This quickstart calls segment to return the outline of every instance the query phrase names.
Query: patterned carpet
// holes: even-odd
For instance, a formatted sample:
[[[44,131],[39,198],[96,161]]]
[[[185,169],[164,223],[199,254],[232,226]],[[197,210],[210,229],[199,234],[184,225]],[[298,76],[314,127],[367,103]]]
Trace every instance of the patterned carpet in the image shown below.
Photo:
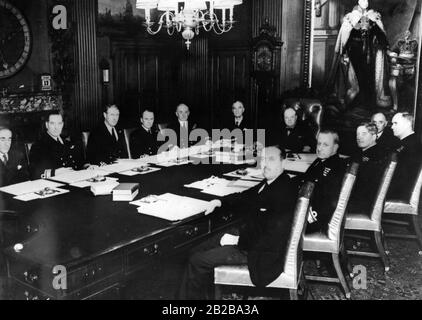
[[[417,300],[422,299],[422,257],[418,253],[418,247],[416,241],[409,241],[393,239],[386,239],[390,252],[389,258],[391,267],[389,272],[385,274],[381,261],[374,258],[351,257],[350,261],[353,267],[359,266],[360,270],[365,267],[367,276],[366,289],[353,288],[352,279],[348,279],[352,292],[352,300]],[[122,298],[130,300],[172,300],[176,298],[176,294],[187,256],[178,256],[153,266],[135,275],[130,281]],[[308,284],[314,300],[345,300],[344,296],[338,284],[324,284],[309,282]],[[305,274],[315,274],[328,275],[328,270],[330,263],[321,262],[321,268],[317,269],[314,260],[306,260],[305,265]],[[13,286],[8,286],[4,278],[0,279],[0,299],[16,299]],[[366,250],[369,246],[364,242],[353,240],[346,240],[346,246]],[[249,299],[253,300],[280,299],[280,296],[267,296],[261,293],[254,295],[250,294]],[[241,293],[230,293],[226,292],[222,299],[235,300],[244,298]],[[281,298],[287,300],[289,296],[287,290]]]
[[[361,257],[351,257],[350,261],[353,267],[358,268],[354,271],[366,269],[366,289],[355,288],[351,279],[347,279],[352,292],[352,300],[422,300],[422,256],[418,254],[419,249],[416,242],[396,239],[386,239],[389,251],[390,271],[385,274],[381,259]],[[136,277],[132,282],[132,286],[128,288],[127,299],[170,300],[175,299],[177,290],[185,261],[185,257],[180,257],[163,263]],[[325,284],[310,282],[308,284],[314,300],[346,300],[338,284]],[[307,260],[305,264],[305,275],[319,273],[325,276],[329,274],[327,268],[331,263],[322,263],[321,268],[317,269],[313,260]],[[347,247],[366,251],[369,247],[369,243],[353,240],[346,240]],[[223,299],[243,299],[242,293],[227,293],[223,295]],[[280,297],[265,296],[260,293],[255,296],[250,296],[249,299],[280,299]],[[288,299],[288,292],[281,297]]]

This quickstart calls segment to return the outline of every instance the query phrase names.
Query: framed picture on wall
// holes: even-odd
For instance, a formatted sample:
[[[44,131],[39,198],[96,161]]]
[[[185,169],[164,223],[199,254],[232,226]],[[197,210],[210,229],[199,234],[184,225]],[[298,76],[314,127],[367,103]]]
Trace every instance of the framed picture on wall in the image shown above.
[[[143,24],[145,20],[143,10],[136,9],[136,0],[98,0],[98,30],[99,34],[125,34],[132,35],[139,34],[139,30],[144,28]]]

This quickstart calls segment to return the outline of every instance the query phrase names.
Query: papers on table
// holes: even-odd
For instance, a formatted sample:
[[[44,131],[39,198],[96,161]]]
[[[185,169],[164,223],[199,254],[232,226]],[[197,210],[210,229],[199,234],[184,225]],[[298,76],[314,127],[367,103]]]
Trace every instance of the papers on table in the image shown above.
[[[47,190],[41,190],[43,191],[29,193],[16,196],[13,198],[22,201],[29,201],[37,199],[43,199],[67,193],[70,191],[68,190],[57,188],[50,188]]]
[[[90,190],[95,196],[102,195],[106,195],[111,194],[112,190],[119,185],[119,182],[115,181],[118,179],[114,180],[107,180],[103,182],[99,182],[91,184]]]
[[[86,181],[80,181],[70,184],[72,186],[79,188],[83,188],[90,187],[93,185],[100,183],[101,182],[96,182],[90,181],[84,180]],[[118,181],[118,178],[112,178],[109,177],[105,178],[105,181],[112,182],[114,182]]]
[[[169,193],[167,193],[156,197],[156,202],[145,201],[140,200],[130,203],[139,207],[137,212],[172,221],[182,220],[194,215],[199,214],[206,211],[209,205],[209,202],[188,197],[185,197]]]
[[[226,186],[232,181],[223,178],[219,178],[214,176],[210,176],[212,177],[199,181],[186,185],[185,186],[185,187],[190,188],[194,188],[204,190],[202,189],[208,188],[212,186],[219,186],[221,187]]]
[[[119,173],[123,172],[128,171],[134,168],[147,164],[143,157],[142,159],[131,160],[131,159],[118,160],[118,162],[110,165],[106,165],[101,167],[101,170],[104,170],[111,173]]]
[[[159,166],[166,167],[179,166],[191,163],[194,161],[187,159],[175,159],[177,160],[172,160],[167,162],[163,162],[158,164]]]
[[[63,174],[59,175],[49,178],[51,180],[52,180],[69,184],[71,184],[82,181],[91,179],[95,177],[102,176],[106,176],[110,174],[110,172],[104,170],[98,169],[90,170],[92,169],[88,169],[86,170],[70,171]]]
[[[240,193],[245,191],[255,186],[261,182],[259,181],[238,180],[234,181],[225,179],[211,176],[210,178],[195,182],[185,186],[185,187],[192,188],[200,189],[202,193],[210,194],[221,197],[236,193]]]
[[[64,185],[64,184],[46,180],[42,179],[37,180],[29,181],[28,181],[0,188],[0,191],[14,195],[21,195],[40,191],[45,189],[46,188],[51,188],[51,189],[59,187]]]
[[[252,180],[261,181],[265,178],[262,174],[262,170],[261,169],[253,168],[246,168],[248,169],[243,169],[235,170],[235,171],[224,174],[224,176],[236,178],[239,178],[245,180]]]
[[[310,163],[297,161],[286,161],[285,164],[285,170],[299,173],[303,173],[307,171],[307,170],[310,165]]]
[[[317,158],[316,154],[305,154],[301,153],[299,154],[292,154],[295,156],[292,158],[288,158],[285,162],[285,170],[300,173],[304,173],[312,163]]]
[[[135,168],[129,171],[122,172],[119,174],[123,175],[128,176],[142,175],[147,174],[161,170],[161,168],[157,168],[149,167],[143,171],[139,171]]]

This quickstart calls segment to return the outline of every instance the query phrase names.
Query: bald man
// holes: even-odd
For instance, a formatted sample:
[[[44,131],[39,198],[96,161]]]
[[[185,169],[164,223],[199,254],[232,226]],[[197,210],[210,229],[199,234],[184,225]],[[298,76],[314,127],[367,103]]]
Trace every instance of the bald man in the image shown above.
[[[304,152],[302,151],[312,152],[315,150],[316,140],[311,131],[311,129],[304,124],[299,121],[297,111],[292,107],[287,107],[283,113],[283,119],[284,121],[280,133],[280,137],[279,144],[283,146],[287,150],[294,152]]]
[[[394,134],[400,141],[400,146],[397,150],[398,154],[398,161],[395,173],[387,195],[387,199],[394,199],[406,201],[410,201],[411,191],[414,186],[422,161],[422,146],[413,129],[413,115],[406,112],[402,112],[395,115],[392,120],[392,129]]]
[[[388,125],[388,121],[385,115],[381,112],[373,115],[371,121],[376,125],[378,133],[377,134],[377,138],[376,142],[378,147],[386,152],[390,152],[398,148],[400,144],[400,140],[394,136],[393,132]]]
[[[169,125],[168,129],[173,129],[177,136],[177,144],[179,148],[186,148],[196,143],[196,141],[189,141],[189,136],[192,130],[193,130],[198,126],[194,122],[189,120],[190,112],[189,108],[186,104],[182,103],[176,107],[175,113],[177,120]]]

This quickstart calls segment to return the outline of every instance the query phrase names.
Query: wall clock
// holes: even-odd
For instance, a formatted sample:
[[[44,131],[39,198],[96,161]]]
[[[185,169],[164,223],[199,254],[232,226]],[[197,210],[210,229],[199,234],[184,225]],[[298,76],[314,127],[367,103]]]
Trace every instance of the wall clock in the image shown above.
[[[0,0],[0,79],[9,78],[21,70],[29,58],[31,49],[31,38],[30,29],[27,21],[19,10],[9,2],[5,0]]]

